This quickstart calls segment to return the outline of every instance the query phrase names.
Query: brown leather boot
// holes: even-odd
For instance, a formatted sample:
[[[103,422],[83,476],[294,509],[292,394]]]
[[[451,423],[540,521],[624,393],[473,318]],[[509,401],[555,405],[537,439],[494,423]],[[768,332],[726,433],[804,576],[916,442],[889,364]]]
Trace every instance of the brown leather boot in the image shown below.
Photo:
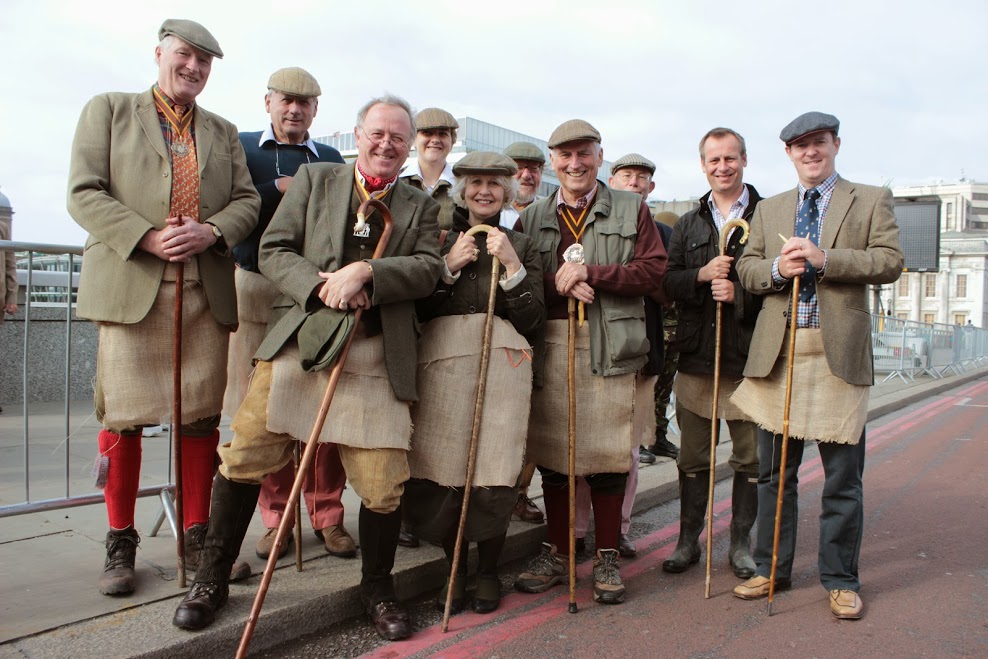
[[[134,571],[137,547],[140,542],[140,538],[133,526],[120,530],[110,530],[107,534],[105,543],[107,552],[104,568],[99,580],[99,591],[106,595],[121,595],[128,594],[134,591],[135,575]]]

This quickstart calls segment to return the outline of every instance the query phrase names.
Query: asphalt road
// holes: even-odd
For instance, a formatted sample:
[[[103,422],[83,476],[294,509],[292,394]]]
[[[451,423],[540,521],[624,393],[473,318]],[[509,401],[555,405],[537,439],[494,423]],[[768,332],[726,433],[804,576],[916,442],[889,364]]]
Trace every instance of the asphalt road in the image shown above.
[[[826,592],[818,582],[816,560],[822,472],[815,447],[807,447],[800,475],[800,519],[793,591],[777,594],[771,618],[764,603],[738,600],[729,593],[738,582],[727,565],[729,480],[716,489],[712,598],[704,599],[704,561],[683,575],[663,574],[660,563],[672,552],[678,530],[678,499],[635,518],[631,535],[637,538],[639,556],[621,565],[628,593],[625,603],[614,607],[592,603],[589,559],[578,566],[578,614],[567,613],[567,590],[560,586],[540,596],[514,593],[510,586],[522,564],[506,565],[502,572],[503,596],[500,610],[488,616],[466,613],[452,617],[448,634],[442,634],[431,597],[409,603],[416,626],[415,636],[401,643],[386,643],[377,638],[363,617],[259,655],[265,657],[439,656],[444,657],[572,657],[652,656],[739,657],[792,656],[866,656],[899,657],[988,656],[988,382],[980,381],[879,419],[869,425],[865,479],[866,526],[860,562],[865,617],[858,621],[839,621],[830,614]]]

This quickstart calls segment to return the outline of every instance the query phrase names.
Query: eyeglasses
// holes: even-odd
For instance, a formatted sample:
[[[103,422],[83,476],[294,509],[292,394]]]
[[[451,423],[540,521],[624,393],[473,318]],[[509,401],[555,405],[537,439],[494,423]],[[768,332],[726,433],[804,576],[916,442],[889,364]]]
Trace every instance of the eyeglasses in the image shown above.
[[[540,173],[543,169],[543,165],[539,164],[533,165],[524,165],[518,164],[518,170],[519,172],[527,170],[534,174]]]
[[[368,133],[361,125],[360,129],[368,140],[375,146],[380,146],[386,143],[397,149],[408,148],[408,141],[405,137],[391,133],[384,133],[376,131],[373,133]],[[385,138],[387,134],[387,140]]]
[[[280,158],[279,156],[280,150],[279,146],[276,141],[275,148],[276,146],[276,161],[275,165],[276,169],[276,173],[278,177],[291,176],[293,175],[286,175],[281,173],[280,168]],[[306,164],[311,164],[311,161],[308,148],[306,147],[302,147],[302,152],[306,159]],[[296,170],[297,173],[297,167]]]

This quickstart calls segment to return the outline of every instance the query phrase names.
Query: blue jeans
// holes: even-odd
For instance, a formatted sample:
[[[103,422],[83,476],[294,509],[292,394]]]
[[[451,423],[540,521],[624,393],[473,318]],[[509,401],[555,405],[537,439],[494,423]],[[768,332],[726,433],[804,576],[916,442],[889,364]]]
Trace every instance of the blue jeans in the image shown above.
[[[827,590],[842,589],[859,591],[858,562],[863,532],[863,490],[862,481],[865,453],[865,433],[864,429],[857,445],[822,442],[818,444],[825,475],[821,509],[818,566],[821,583]],[[766,578],[770,576],[781,450],[781,437],[759,428],[758,435],[759,470],[758,487],[758,522],[753,557],[757,565],[756,574]],[[796,545],[798,510],[797,473],[803,457],[804,441],[790,438],[788,447],[776,579],[790,581]]]

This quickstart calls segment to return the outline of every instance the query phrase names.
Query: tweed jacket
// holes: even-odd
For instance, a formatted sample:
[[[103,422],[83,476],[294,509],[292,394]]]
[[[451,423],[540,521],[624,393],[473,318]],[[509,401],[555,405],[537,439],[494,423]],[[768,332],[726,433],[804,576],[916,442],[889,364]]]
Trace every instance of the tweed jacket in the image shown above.
[[[151,90],[140,93],[109,93],[96,96],[83,109],[72,145],[67,204],[71,217],[89,233],[84,254],[78,301],[78,316],[97,321],[136,323],[145,317],[157,294],[166,262],[137,247],[148,229],[163,229],[170,210],[171,167]],[[242,241],[256,224],[260,202],[251,180],[235,125],[195,104],[194,124],[198,165],[201,178],[200,201],[200,220],[216,225],[225,239],[197,256],[199,270],[212,314],[221,325],[237,326],[234,262],[229,247]]]
[[[349,211],[355,180],[354,165],[320,164],[301,166],[261,239],[259,254],[260,270],[283,294],[274,304],[269,330],[254,358],[270,361],[296,333],[307,314],[323,304],[314,293],[324,280],[318,276],[318,272],[334,272],[341,267],[346,232],[353,230],[354,217]],[[437,218],[440,206],[428,196],[400,179],[387,197],[393,218],[393,230],[383,258],[367,260],[373,270],[370,303],[380,309],[386,364],[394,393],[399,400],[416,401],[416,346],[419,330],[414,301],[432,293],[442,269],[439,253]]]
[[[871,386],[874,380],[867,284],[886,284],[896,281],[902,272],[903,258],[890,189],[849,182],[839,177],[821,231],[820,248],[827,251],[828,259],[824,275],[817,279],[817,293],[825,355],[832,374],[851,384]],[[771,271],[774,259],[780,255],[783,242],[778,235],[793,236],[798,194],[795,188],[760,202],[755,210],[748,244],[736,266],[744,289],[766,297],[757,322],[744,373],[746,377],[767,377],[779,357],[785,336],[789,312],[791,283],[778,291],[773,287]]]

